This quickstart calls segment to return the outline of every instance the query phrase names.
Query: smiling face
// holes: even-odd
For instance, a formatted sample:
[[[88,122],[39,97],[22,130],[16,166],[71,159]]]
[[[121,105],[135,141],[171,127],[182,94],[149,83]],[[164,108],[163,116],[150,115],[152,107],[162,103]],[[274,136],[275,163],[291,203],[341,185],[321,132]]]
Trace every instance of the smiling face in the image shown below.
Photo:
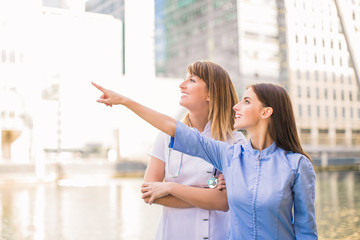
[[[244,130],[250,130],[258,126],[260,121],[264,120],[264,115],[266,107],[261,103],[252,88],[248,88],[244,94],[240,102],[239,102],[232,108],[235,112],[235,119],[234,128]]]
[[[203,107],[209,108],[209,100],[210,102],[209,92],[208,88],[205,82],[200,78],[194,75],[191,75],[188,73],[185,78],[183,82],[179,85],[181,93],[180,105],[186,108],[191,111],[191,110],[195,110],[199,108],[205,108]]]

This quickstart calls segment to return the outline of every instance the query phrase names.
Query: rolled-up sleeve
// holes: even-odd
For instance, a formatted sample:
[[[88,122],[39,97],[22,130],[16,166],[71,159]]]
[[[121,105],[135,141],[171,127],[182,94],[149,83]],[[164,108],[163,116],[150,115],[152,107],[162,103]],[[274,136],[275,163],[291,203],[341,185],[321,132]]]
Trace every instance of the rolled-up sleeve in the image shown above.
[[[176,128],[175,137],[171,139],[170,147],[173,147],[173,149],[184,153],[193,156],[201,158],[206,161],[213,165],[222,172],[223,170],[223,161],[227,154],[226,153],[230,145],[224,142],[214,140],[210,138],[206,137],[199,133],[196,129],[190,128],[184,124],[178,121]]]
[[[317,239],[317,229],[315,217],[315,188],[316,178],[314,170],[310,161],[306,158],[302,157],[299,162],[298,170],[296,176],[295,182],[293,187],[294,199],[294,223],[296,239]]]

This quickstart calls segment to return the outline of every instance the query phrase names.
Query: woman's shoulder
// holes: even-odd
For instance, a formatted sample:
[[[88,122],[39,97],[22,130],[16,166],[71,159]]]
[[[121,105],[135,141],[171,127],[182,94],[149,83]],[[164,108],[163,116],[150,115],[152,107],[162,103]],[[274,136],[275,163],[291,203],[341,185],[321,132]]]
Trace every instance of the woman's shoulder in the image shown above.
[[[278,148],[278,150],[284,161],[288,164],[291,169],[295,170],[299,168],[299,164],[302,162],[306,163],[311,165],[311,161],[304,155],[300,153],[290,152],[292,151],[287,151],[281,148]]]

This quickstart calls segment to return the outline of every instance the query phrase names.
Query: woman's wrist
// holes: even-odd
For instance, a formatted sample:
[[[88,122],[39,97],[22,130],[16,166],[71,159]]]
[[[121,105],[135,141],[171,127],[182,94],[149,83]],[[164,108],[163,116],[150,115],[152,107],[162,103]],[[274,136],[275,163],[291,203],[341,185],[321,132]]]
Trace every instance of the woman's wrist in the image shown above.
[[[178,184],[174,182],[169,182],[168,181],[166,190],[168,194],[173,195],[173,193],[174,187]]]

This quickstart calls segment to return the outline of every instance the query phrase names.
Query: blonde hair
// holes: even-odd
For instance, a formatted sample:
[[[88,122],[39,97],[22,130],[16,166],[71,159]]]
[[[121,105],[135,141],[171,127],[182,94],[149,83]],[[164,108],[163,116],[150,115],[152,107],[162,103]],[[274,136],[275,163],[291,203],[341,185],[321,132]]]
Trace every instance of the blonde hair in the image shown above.
[[[238,97],[234,86],[227,71],[219,65],[210,61],[196,61],[188,66],[187,70],[189,74],[194,75],[202,79],[206,84],[208,88],[210,97],[208,121],[211,121],[211,137],[217,140],[224,141],[228,140],[228,137],[232,137],[234,129],[235,113],[232,108],[238,101]],[[183,121],[186,125],[191,126],[189,117],[189,113],[187,113]]]

